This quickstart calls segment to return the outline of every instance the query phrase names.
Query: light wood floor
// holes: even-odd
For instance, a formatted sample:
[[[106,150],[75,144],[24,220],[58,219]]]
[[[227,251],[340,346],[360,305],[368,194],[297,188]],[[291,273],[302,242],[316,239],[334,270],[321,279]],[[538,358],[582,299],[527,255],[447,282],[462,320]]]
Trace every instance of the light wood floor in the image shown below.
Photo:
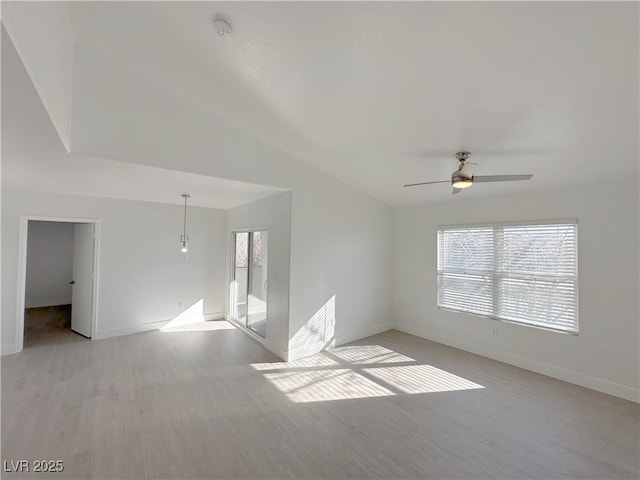
[[[64,460],[63,474],[3,474],[4,478],[429,478],[437,479],[524,478],[587,478],[596,479],[639,478],[639,405],[394,331],[286,365],[227,322],[208,322],[201,330],[154,332],[91,342],[73,335],[2,358],[2,460]]]

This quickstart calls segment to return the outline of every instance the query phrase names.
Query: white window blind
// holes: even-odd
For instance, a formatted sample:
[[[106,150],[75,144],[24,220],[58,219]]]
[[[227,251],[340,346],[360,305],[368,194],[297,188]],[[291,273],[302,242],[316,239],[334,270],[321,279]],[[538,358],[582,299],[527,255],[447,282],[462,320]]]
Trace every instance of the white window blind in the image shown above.
[[[577,251],[577,224],[576,221],[536,224],[504,224],[473,226],[438,226],[438,307],[446,308],[535,326],[576,333],[578,332]]]

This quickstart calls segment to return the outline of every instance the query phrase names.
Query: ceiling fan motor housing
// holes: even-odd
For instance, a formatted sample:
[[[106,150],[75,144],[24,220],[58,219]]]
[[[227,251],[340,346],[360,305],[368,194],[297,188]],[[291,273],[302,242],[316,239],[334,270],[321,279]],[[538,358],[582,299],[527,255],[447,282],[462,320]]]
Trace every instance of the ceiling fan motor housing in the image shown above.
[[[471,153],[467,151],[461,151],[456,153],[456,157],[459,161],[463,162],[467,160],[471,155]]]
[[[454,188],[459,188],[459,189],[468,187],[473,184],[473,176],[472,172],[464,172],[465,161],[471,156],[471,153],[467,151],[456,152],[456,158],[459,160],[460,164],[458,169],[452,173],[451,178],[451,183]]]

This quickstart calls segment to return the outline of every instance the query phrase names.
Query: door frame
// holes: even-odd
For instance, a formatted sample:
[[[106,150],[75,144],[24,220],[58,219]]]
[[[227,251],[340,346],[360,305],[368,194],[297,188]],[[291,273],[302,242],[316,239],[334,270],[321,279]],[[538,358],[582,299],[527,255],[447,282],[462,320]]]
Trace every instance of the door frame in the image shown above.
[[[26,284],[26,276],[28,241],[28,221],[42,221],[62,223],[86,223],[93,224],[94,230],[93,271],[92,300],[91,339],[95,338],[97,326],[97,312],[99,268],[100,226],[101,221],[98,219],[84,218],[50,217],[27,215],[20,216],[18,250],[17,300],[16,301],[15,344],[16,352],[22,351],[24,344],[24,319]]]

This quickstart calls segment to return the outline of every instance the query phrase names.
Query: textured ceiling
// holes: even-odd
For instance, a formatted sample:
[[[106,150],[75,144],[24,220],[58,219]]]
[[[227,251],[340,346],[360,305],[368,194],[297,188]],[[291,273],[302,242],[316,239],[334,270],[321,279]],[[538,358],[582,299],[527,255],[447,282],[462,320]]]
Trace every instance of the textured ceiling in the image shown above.
[[[558,186],[638,173],[638,49],[638,3],[632,2],[208,2],[69,2],[68,11],[77,46],[108,58],[188,102],[259,137],[378,199],[397,206],[452,198],[447,184],[403,189],[403,183],[447,179],[456,164],[453,153],[464,148],[472,151],[479,175],[534,173],[530,182],[476,185],[463,193],[466,198]],[[230,38],[218,38],[212,24],[216,14],[226,16],[235,28]]]

